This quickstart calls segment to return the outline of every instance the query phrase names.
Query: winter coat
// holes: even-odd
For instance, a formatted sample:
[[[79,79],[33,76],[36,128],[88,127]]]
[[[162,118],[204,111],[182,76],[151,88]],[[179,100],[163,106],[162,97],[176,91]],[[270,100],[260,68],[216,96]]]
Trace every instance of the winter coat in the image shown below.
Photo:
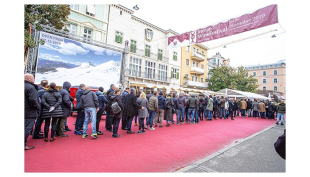
[[[125,90],[122,94],[121,99],[123,106],[125,106],[125,99],[128,94],[127,90],[126,92]]]
[[[70,96],[69,94],[69,90],[71,86],[72,85],[68,82],[64,82],[63,85],[63,87],[59,92],[62,98],[61,109],[62,107],[63,114],[63,118],[66,118],[70,116],[71,110],[71,102],[69,96]]]
[[[218,103],[220,108],[224,108],[225,106],[225,104],[226,100],[224,99],[220,99],[219,103]]]
[[[213,111],[214,106],[213,105],[213,101],[214,103],[213,99],[208,99],[208,101],[207,105],[206,110],[211,111]]]
[[[246,109],[247,108],[247,104],[246,101],[242,100],[241,103],[240,109]]]
[[[245,109],[252,109],[252,102],[250,101],[245,102],[247,103],[247,108]]]
[[[233,102],[230,100],[228,100],[228,106],[229,104],[228,109],[229,110],[233,110],[233,106],[234,106]]]
[[[178,107],[186,107],[186,100],[185,96],[181,95],[180,95],[178,99],[177,97],[178,103]]]
[[[152,93],[148,93],[150,94],[146,95],[147,100],[149,101],[149,98],[153,96],[155,94]]]
[[[105,96],[104,96],[102,92],[98,91],[95,92],[95,93],[99,102],[99,109],[104,109],[104,105],[108,103],[108,101]]]
[[[152,98],[151,96],[148,102],[148,110],[151,111],[157,111],[158,109],[158,98],[157,97],[153,95]]]
[[[237,103],[239,110],[241,106],[241,101],[239,100],[238,99]]]
[[[80,100],[85,91],[83,89],[79,88],[77,91],[75,96],[76,100],[76,109],[75,107],[76,110],[81,109],[83,108],[80,108]]]
[[[106,95],[106,99],[107,97],[108,102],[106,106],[106,108],[107,112],[111,112],[111,108],[112,102],[111,98],[114,94],[115,91],[111,88],[107,91]]]
[[[260,107],[258,102],[254,102],[253,105],[253,111],[259,111],[259,109]]]
[[[208,103],[208,99],[209,99],[207,96],[205,99],[204,97],[204,104],[206,107]]]
[[[178,100],[176,97],[172,97],[174,105],[174,109],[177,111],[179,107]]]
[[[205,105],[205,100],[201,99],[200,98],[198,105],[198,110],[203,110],[206,104]]]
[[[238,107],[237,102],[233,102],[234,106],[233,104],[233,110],[238,110]]]
[[[82,96],[81,99],[80,103],[80,107],[83,109],[90,108],[97,108],[95,109],[99,108],[99,102],[97,97],[95,93],[90,90],[86,90]]]
[[[191,95],[191,96],[188,100],[187,102],[190,108],[194,108],[197,109],[198,105],[198,99],[194,96],[196,95]]]
[[[273,112],[274,111],[274,107],[275,107],[273,103],[269,103],[268,108],[267,107],[268,112]]]
[[[42,113],[41,118],[62,118],[63,116],[63,114],[61,106],[60,106],[62,102],[62,98],[59,91],[56,89],[55,89],[51,91],[48,90],[43,94],[42,99]],[[56,108],[53,111],[49,112],[49,109],[52,107]]]
[[[270,106],[270,102],[266,102],[265,105],[267,113],[268,111],[269,113]]]
[[[38,88],[37,85],[34,84],[27,81],[25,81],[24,88],[24,118],[33,117],[31,118],[38,117],[40,112],[41,107],[40,105],[38,93],[37,88]]]
[[[138,98],[137,100],[137,104],[140,105],[140,106],[146,108],[144,109],[139,109],[138,112],[138,117],[141,118],[145,118],[149,116],[148,113],[148,108],[147,110],[148,106],[148,101],[145,97],[145,99]]]
[[[276,111],[279,113],[286,113],[286,107],[285,103],[280,103],[277,108]]]
[[[166,99],[163,97],[159,95],[157,98],[158,98],[158,109],[161,110],[165,110],[166,108]]]
[[[266,112],[265,105],[263,102],[260,102],[259,105],[259,112]]]
[[[172,121],[173,119],[172,108],[174,107],[174,103],[171,97],[167,97],[166,100],[166,108],[164,112],[164,120]]]
[[[137,116],[138,114],[138,110],[142,108],[141,106],[136,103],[137,99],[136,95],[132,92],[126,96],[125,101],[124,114],[127,116]]]
[[[213,99],[213,108],[217,108],[218,106],[218,101],[215,96]]]
[[[114,115],[112,113],[113,119],[117,119],[115,118],[121,119],[122,117],[124,108],[122,104],[121,97],[120,95],[114,94],[112,95],[111,96],[111,101],[114,102],[116,101],[121,109],[121,113],[120,111],[119,113]]]

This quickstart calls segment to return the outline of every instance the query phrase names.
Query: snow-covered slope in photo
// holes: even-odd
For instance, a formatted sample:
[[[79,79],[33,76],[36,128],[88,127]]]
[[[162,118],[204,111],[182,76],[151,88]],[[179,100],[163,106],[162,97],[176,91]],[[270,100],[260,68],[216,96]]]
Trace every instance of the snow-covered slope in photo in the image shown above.
[[[71,83],[71,85],[79,85],[82,83],[91,86],[102,86],[106,90],[108,90],[111,84],[115,84],[119,81],[120,75],[120,62],[116,62],[112,60],[110,61],[96,66],[89,63],[83,63],[79,66],[74,68],[69,69],[65,68],[57,68],[55,72],[36,73],[36,83],[39,84],[42,79],[47,79],[49,83],[55,82],[57,86],[62,86],[63,82],[67,81]]]

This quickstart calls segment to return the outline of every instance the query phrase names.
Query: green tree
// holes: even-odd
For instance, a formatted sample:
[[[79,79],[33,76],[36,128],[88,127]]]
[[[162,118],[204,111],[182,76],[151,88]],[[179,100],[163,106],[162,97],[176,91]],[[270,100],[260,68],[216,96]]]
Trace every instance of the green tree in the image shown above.
[[[40,30],[42,29],[40,25],[41,24],[50,26],[60,30],[67,25],[67,18],[70,13],[70,6],[68,5],[63,5],[43,4],[25,4],[24,7],[24,48],[28,47],[32,48],[36,46],[37,45],[35,41],[29,32],[30,24],[35,26],[36,30]],[[44,40],[40,40],[39,42],[40,44],[44,44]],[[66,28],[63,30],[68,31]]]
[[[259,86],[256,84],[257,80],[258,79],[253,78],[253,76],[251,76],[247,77],[248,69],[247,71],[244,67],[232,68],[234,67],[220,66],[222,67],[217,66],[216,68],[210,70],[208,74],[211,76],[209,79],[206,79],[206,82],[208,82],[208,89],[214,91],[218,91],[226,88],[230,89],[234,89],[238,90],[243,91],[255,92],[255,89]]]

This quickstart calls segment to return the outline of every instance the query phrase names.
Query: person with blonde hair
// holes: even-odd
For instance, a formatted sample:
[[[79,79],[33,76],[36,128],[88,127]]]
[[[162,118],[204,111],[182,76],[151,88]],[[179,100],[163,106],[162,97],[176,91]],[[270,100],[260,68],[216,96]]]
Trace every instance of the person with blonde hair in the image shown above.
[[[138,112],[138,116],[140,120],[140,122],[138,134],[145,133],[144,120],[145,118],[149,116],[148,111],[147,109],[139,109]],[[148,99],[147,101],[146,96],[144,92],[141,92],[140,97],[139,99],[138,97],[137,104],[141,106],[141,107],[148,108]]]

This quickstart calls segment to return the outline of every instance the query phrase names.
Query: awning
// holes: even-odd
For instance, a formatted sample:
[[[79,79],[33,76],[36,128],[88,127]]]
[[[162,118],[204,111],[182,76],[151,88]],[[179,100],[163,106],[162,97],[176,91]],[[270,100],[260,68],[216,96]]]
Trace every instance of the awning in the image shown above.
[[[139,84],[131,83],[130,86],[134,86],[135,88],[135,86],[140,87],[148,87],[144,84]]]

